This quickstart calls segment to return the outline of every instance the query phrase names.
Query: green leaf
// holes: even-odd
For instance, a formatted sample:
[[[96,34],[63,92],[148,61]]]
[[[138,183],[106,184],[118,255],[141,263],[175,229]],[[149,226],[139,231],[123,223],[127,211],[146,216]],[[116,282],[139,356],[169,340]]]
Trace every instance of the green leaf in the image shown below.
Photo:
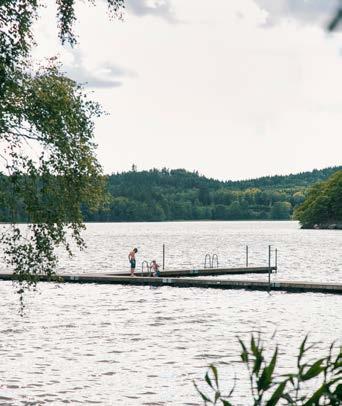
[[[232,403],[228,402],[230,401],[225,400],[221,400],[223,406],[233,406]]]
[[[246,347],[243,341],[238,337],[238,340],[242,348],[241,356],[240,354],[242,360],[244,363],[248,363],[249,358],[248,356],[248,352]]]
[[[342,384],[338,384],[336,388],[335,389],[334,394],[338,400],[340,400],[342,403]]]
[[[214,365],[210,365],[210,369],[212,370],[214,377],[216,386],[218,389],[219,384],[218,383],[218,376],[217,369]]]
[[[262,373],[260,378],[257,383],[258,391],[263,390],[263,391],[267,390],[270,386],[272,382],[273,374],[276,363],[278,351],[277,347],[274,352],[273,356],[269,365],[265,367]]]
[[[277,404],[281,397],[283,393],[287,383],[287,381],[285,380],[279,384],[277,388],[274,392],[269,400],[267,401],[265,406],[273,406]]]
[[[262,363],[264,359],[262,355],[258,354],[255,359],[254,362],[253,373],[255,373],[258,377]]]
[[[270,376],[272,376],[274,371],[277,360],[278,351],[278,347],[277,346],[275,350],[269,366],[268,369],[269,367],[269,372]]]
[[[324,369],[321,365],[324,360],[325,359],[322,359],[318,360],[308,369],[306,373],[302,374],[301,379],[304,381],[309,380],[315,377],[321,373]]]
[[[205,380],[209,386],[213,389],[215,388],[213,386],[211,380],[209,376],[209,375],[208,371],[205,376]]]
[[[324,394],[326,393],[326,389],[327,389],[325,384],[322,384],[320,388],[314,392],[314,393],[309,399],[309,400],[304,403],[303,406],[314,406],[319,404],[319,401]]]
[[[306,342],[308,338],[308,335],[306,335],[301,344],[299,349],[298,362],[298,366],[300,362],[300,361],[304,354],[306,350],[305,347]]]
[[[258,349],[255,343],[254,335],[252,333],[251,340],[251,349],[254,356],[257,356],[258,354]]]
[[[197,382],[193,382],[194,385],[197,392],[205,402],[209,402],[212,403],[210,398],[207,397],[198,387],[196,383]]]

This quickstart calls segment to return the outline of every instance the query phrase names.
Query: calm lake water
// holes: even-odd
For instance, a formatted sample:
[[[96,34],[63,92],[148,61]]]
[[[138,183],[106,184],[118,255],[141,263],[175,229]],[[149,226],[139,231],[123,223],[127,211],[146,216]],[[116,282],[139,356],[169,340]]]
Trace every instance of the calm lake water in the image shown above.
[[[276,293],[165,287],[39,284],[38,291],[26,295],[27,312],[23,318],[18,315],[18,299],[10,282],[0,282],[0,405],[86,404],[121,405],[202,405],[192,383],[202,379],[210,362],[218,365],[223,387],[229,388],[235,374],[238,378],[235,401],[236,405],[247,405],[248,384],[244,370],[239,363],[239,347],[236,337],[248,338],[251,332],[261,331],[270,347],[279,342],[281,353],[281,372],[294,366],[294,357],[305,333],[310,333],[310,341],[317,343],[312,356],[326,351],[332,340],[342,341],[342,297],[337,295]],[[138,261],[156,259],[161,263],[162,243],[166,243],[166,264],[168,268],[191,268],[203,266],[205,253],[217,253],[222,266],[237,266],[245,264],[244,245],[249,244],[250,265],[266,265],[268,260],[268,244],[279,249],[279,273],[272,278],[280,280],[304,280],[342,282],[342,231],[300,230],[296,222],[180,222],[176,223],[149,223],[89,224],[84,235],[88,245],[87,251],[77,254],[71,259],[62,253],[59,272],[76,273],[129,271],[127,252],[136,245],[139,249]],[[268,277],[247,275],[246,279],[259,279]]]

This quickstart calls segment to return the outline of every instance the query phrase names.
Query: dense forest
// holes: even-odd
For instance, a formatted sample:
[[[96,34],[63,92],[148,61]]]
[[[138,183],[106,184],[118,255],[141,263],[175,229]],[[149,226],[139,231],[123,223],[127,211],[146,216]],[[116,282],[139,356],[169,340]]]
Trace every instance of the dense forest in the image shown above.
[[[317,182],[325,180],[334,173],[342,169],[342,167],[332,167],[324,169],[283,176],[272,176],[240,181],[221,181],[207,178],[195,172],[189,172],[183,169],[168,170],[170,169],[142,171],[132,171],[114,174],[105,177],[107,186],[108,197],[106,206],[101,211],[93,212],[85,207],[82,208],[85,221],[161,221],[184,220],[266,220],[271,219],[284,220],[292,218],[294,209],[304,202],[305,196],[309,188]],[[8,177],[0,174],[0,222],[6,222],[13,218],[17,221],[31,221],[25,214],[25,207],[21,202],[17,202],[15,213],[9,211],[1,196],[6,195],[6,189],[11,182]]]
[[[300,206],[295,209],[295,218],[298,218],[303,228],[329,228],[333,229],[338,228],[342,228],[342,169],[332,175],[327,180],[315,184],[308,190],[305,201]]]
[[[248,180],[238,181],[220,181],[204,177],[195,172],[189,172],[183,169],[167,170],[133,171],[108,175],[107,183],[108,193],[110,198],[108,205],[104,210],[94,213],[84,210],[86,221],[145,221],[200,220],[241,220],[288,219],[292,217],[294,208],[303,203],[307,189],[315,183],[326,179],[342,167],[331,167],[321,170],[315,170],[287,176],[271,176]]]

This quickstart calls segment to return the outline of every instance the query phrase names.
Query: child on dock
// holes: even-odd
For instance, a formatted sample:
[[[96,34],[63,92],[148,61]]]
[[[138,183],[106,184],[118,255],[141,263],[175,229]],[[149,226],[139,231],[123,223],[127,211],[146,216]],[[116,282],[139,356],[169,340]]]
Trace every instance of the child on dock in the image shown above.
[[[157,264],[156,260],[152,260],[151,265],[152,276],[157,277],[161,276],[160,275],[159,267],[161,267]]]
[[[131,269],[131,276],[135,276],[135,272],[136,264],[136,260],[135,256],[139,249],[135,248],[129,253],[128,258],[130,263]]]

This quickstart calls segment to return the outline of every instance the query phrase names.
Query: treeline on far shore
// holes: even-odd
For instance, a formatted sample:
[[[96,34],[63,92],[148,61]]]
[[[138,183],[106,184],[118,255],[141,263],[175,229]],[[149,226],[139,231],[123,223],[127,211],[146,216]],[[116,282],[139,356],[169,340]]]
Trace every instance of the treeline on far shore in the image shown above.
[[[168,170],[170,169],[142,171],[132,171],[114,174],[105,177],[108,196],[106,205],[100,210],[93,212],[85,207],[81,207],[85,221],[107,222],[132,221],[162,221],[185,220],[287,220],[292,218],[294,209],[303,203],[308,189],[315,183],[326,179],[342,167],[331,167],[325,169],[285,176],[273,176],[241,181],[221,181],[207,178],[195,172],[189,172],[183,169]],[[29,221],[25,213],[25,207],[18,201],[15,217],[15,221]],[[0,222],[10,221],[13,216],[5,206],[0,206]]]
[[[135,171],[113,174],[107,177],[107,188],[109,196],[109,201],[106,208],[94,213],[84,209],[85,219],[89,221],[162,221],[185,220],[287,220],[292,218],[294,209],[303,203],[308,189],[315,183],[326,179],[342,167],[331,167],[325,169],[284,176],[273,176],[241,181],[220,181],[204,177],[195,172],[189,172],[183,169],[170,170],[166,169],[160,170],[154,169],[147,171]]]

